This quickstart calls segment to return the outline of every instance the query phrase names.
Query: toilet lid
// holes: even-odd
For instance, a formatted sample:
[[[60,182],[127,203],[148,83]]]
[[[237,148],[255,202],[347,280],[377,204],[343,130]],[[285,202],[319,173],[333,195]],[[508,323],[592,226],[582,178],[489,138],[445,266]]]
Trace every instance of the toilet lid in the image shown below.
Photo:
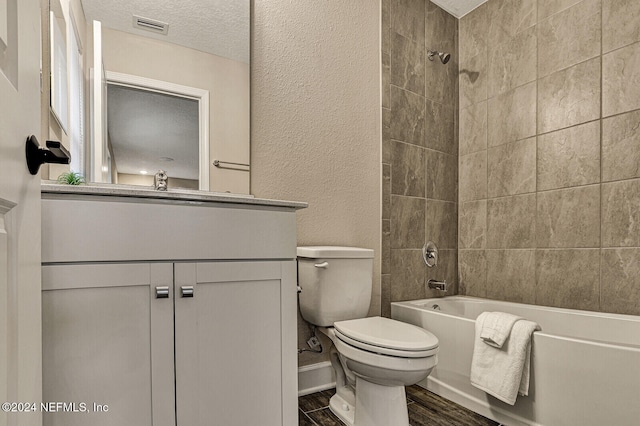
[[[353,344],[359,342],[365,344],[357,346],[370,346],[391,349],[395,352],[419,352],[430,351],[438,347],[438,340],[435,335],[419,327],[399,321],[381,317],[371,317],[359,319],[335,322],[334,325],[338,337],[343,336]]]

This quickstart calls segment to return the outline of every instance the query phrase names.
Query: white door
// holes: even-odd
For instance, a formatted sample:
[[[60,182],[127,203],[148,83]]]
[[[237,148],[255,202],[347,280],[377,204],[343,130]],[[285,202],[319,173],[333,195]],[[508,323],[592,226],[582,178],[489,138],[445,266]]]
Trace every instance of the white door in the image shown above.
[[[33,134],[40,139],[40,2],[36,0],[0,0],[0,403],[7,401],[23,402],[27,401],[39,403],[41,399],[41,260],[40,175],[32,176],[27,169],[25,157],[25,142],[28,136]],[[41,425],[41,413],[8,413],[0,410],[0,425]]]

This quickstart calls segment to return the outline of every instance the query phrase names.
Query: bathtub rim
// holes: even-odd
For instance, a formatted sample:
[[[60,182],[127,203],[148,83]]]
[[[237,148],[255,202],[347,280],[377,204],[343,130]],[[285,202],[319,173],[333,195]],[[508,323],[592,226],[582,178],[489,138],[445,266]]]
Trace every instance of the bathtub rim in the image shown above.
[[[540,311],[561,313],[579,316],[586,316],[594,318],[606,318],[640,324],[640,316],[634,315],[592,311],[536,305],[469,296],[459,295],[395,302],[391,303],[392,307],[395,305],[400,307],[427,312],[432,314],[445,316],[468,322],[475,323],[476,320],[467,317],[444,312],[440,310],[425,309],[418,304],[433,303],[444,300],[451,301],[468,301],[484,303],[491,302],[517,307],[523,307],[532,308]],[[615,342],[609,342],[596,339],[581,338],[565,334],[548,333],[543,330],[533,332],[535,336],[546,337],[546,338],[567,340],[579,343],[583,343],[595,345],[603,347],[614,348],[636,352],[640,352],[640,345]]]

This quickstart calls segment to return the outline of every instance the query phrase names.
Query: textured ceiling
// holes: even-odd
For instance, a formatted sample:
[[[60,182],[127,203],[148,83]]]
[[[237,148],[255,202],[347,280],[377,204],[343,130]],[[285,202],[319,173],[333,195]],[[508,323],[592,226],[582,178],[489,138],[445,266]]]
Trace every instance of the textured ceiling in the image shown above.
[[[118,173],[138,174],[142,170],[147,170],[151,176],[160,169],[165,170],[169,177],[199,180],[199,150],[198,101],[116,85],[108,85],[108,131]],[[162,157],[174,158],[174,161],[163,161]]]
[[[461,18],[468,13],[487,1],[488,0],[430,0],[457,18]]]
[[[249,63],[250,17],[250,0],[183,0],[179,1],[157,0],[81,0],[87,21],[99,20],[105,27],[166,41],[242,62]],[[134,15],[169,23],[168,35],[161,35],[132,27]]]

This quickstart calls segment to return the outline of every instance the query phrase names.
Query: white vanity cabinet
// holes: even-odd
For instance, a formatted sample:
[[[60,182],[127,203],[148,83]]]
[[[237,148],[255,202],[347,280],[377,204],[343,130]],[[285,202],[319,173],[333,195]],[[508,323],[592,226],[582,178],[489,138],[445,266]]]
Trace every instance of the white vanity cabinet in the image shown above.
[[[85,403],[88,413],[44,413],[44,425],[104,425],[205,426],[284,425],[297,424],[296,279],[295,249],[295,210],[304,204],[275,205],[253,199],[250,204],[209,201],[178,201],[64,194],[43,192],[43,294],[43,400]]]

